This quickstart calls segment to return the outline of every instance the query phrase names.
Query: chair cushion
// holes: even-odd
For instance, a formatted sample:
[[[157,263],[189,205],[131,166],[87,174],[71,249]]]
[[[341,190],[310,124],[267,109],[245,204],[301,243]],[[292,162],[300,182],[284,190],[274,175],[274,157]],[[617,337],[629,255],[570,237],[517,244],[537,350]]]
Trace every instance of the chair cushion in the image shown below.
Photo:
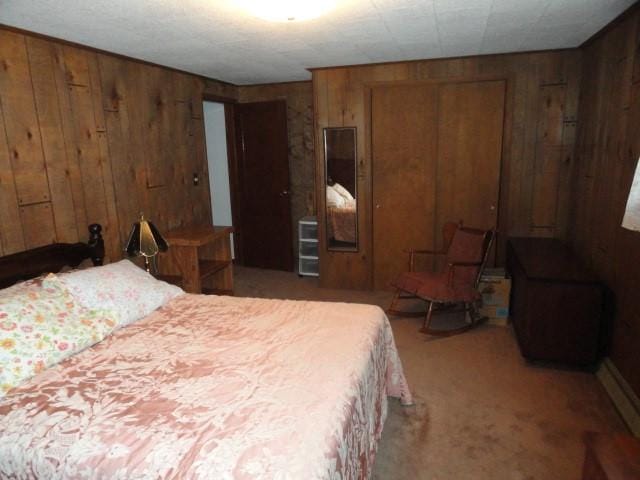
[[[404,272],[398,276],[395,280],[391,282],[391,285],[405,292],[415,295],[417,291],[421,286],[424,282],[427,277],[434,274],[428,272]]]
[[[468,230],[459,227],[455,234],[447,254],[447,262],[451,263],[462,262],[481,262],[483,259],[483,252],[485,232]],[[465,285],[474,283],[478,274],[479,266],[459,266],[455,268],[453,280],[456,285]]]
[[[480,296],[472,284],[455,284],[451,286],[447,285],[447,273],[415,272],[404,272],[391,284],[396,288],[419,297],[425,300],[442,303],[471,302],[477,300]]]
[[[485,232],[481,231],[473,231],[460,228],[455,232],[452,242],[447,253],[447,260],[450,262],[477,262],[482,261]]]

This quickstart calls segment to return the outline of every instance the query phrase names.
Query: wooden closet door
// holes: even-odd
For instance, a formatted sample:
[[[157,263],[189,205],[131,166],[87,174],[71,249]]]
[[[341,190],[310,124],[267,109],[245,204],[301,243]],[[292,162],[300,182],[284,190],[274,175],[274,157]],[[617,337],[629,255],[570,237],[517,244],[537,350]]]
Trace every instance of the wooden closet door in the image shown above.
[[[413,248],[434,248],[435,194],[437,123],[437,86],[426,84],[408,84],[376,87],[372,89],[373,229],[374,289],[388,289],[390,281],[407,268],[408,256],[404,251]]]
[[[505,80],[456,83],[428,83],[382,86],[372,88],[372,153],[374,289],[385,289],[398,274],[407,269],[407,249],[441,249],[442,227],[445,222],[462,220],[466,226],[490,229],[497,226],[505,93]],[[434,267],[433,257],[423,257],[416,269],[430,269]]]
[[[439,232],[445,222],[462,220],[465,225],[486,229],[497,227],[505,94],[506,82],[501,80],[442,84],[439,89],[438,100],[438,144],[436,196],[437,211],[435,229]]]

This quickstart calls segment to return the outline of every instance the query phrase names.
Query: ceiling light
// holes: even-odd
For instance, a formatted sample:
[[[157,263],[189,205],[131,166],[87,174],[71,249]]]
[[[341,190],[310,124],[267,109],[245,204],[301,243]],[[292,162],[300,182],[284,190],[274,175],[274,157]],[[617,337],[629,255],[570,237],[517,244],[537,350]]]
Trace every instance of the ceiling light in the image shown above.
[[[293,21],[302,21],[316,18],[330,11],[336,6],[337,0],[315,0],[311,1],[295,0],[273,0],[269,1],[261,0],[235,0],[238,5],[252,15],[270,21],[282,22]]]

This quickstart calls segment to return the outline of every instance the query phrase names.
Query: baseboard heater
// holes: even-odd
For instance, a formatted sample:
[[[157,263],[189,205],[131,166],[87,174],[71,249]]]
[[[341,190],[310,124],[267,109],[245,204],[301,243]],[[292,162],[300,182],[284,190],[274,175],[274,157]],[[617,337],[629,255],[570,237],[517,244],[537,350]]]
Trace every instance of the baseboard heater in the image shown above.
[[[640,399],[635,393],[623,377],[615,365],[609,358],[605,358],[602,362],[596,374],[602,384],[630,430],[636,437],[640,437]]]

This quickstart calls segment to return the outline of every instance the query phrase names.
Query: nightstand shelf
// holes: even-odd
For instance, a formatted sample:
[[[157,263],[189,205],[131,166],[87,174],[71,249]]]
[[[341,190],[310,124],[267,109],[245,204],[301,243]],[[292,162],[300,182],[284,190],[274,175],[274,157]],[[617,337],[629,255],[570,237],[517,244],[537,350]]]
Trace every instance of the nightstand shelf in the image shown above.
[[[179,285],[186,291],[190,293],[199,293],[233,295],[233,266],[231,257],[230,238],[233,228],[228,226],[194,226],[183,227],[169,231],[165,236],[169,246],[167,253],[162,255],[159,263],[160,269],[160,278],[171,283]]]
[[[199,266],[200,278],[203,279],[208,277],[230,266],[232,262],[229,260],[199,260]]]
[[[206,287],[202,289],[202,293],[204,294],[211,295],[224,295],[233,296],[233,290],[218,289],[206,288]]]

